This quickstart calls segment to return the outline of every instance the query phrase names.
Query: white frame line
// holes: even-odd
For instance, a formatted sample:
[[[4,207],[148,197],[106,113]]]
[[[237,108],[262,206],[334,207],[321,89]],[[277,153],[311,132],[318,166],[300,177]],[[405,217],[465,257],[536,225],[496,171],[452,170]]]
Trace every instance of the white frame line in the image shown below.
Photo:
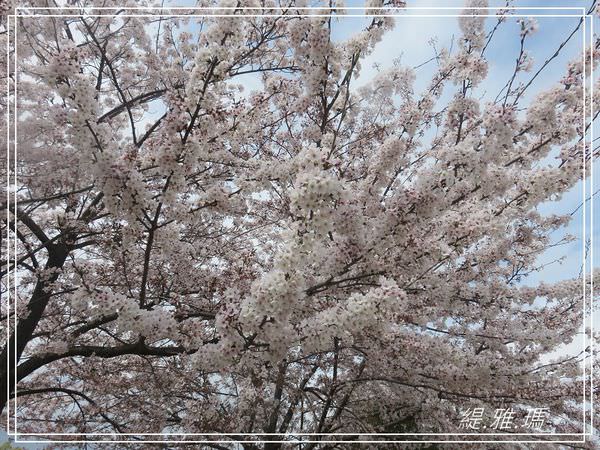
[[[7,17],[6,64],[6,92],[7,96],[6,117],[6,152],[7,184],[6,188],[7,198],[7,209],[6,213],[7,225],[10,224],[10,212],[11,208],[10,195],[10,182],[11,178],[10,169],[10,76],[10,17]],[[10,253],[10,228],[7,226],[6,246],[7,262],[7,279],[6,283],[7,287],[7,319],[6,334],[7,356],[7,371],[10,367],[10,336],[11,332],[10,327],[10,279],[11,271],[10,266],[11,260]],[[7,383],[6,389],[7,401],[6,405],[7,411],[7,433],[10,432],[10,403],[10,383]],[[9,373],[6,380],[11,378]]]
[[[590,139],[590,231],[590,312],[589,322],[590,328],[590,348],[591,352],[590,359],[590,395],[589,399],[590,405],[590,435],[594,435],[594,337],[594,294],[593,290],[594,272],[594,261],[593,257],[594,241],[594,161],[594,89],[594,50],[591,48],[590,55]],[[594,45],[594,16],[592,15],[590,19],[590,48]]]
[[[15,233],[17,229],[17,219],[16,214],[18,206],[17,199],[17,188],[18,184],[17,177],[17,144],[18,140],[17,136],[18,112],[18,72],[17,67],[18,59],[17,55],[18,31],[17,17],[14,17],[14,24],[15,41],[14,52],[14,129],[13,133],[14,145],[14,181],[15,185],[14,194],[14,204],[15,212],[14,216],[15,226]],[[14,333],[15,337],[13,350],[14,358],[14,388],[15,392],[14,401],[14,424],[15,442],[18,436],[17,425],[17,370],[18,365],[17,350],[17,336],[18,322],[17,318],[18,314],[17,279],[17,266],[15,264],[13,280],[14,288]],[[15,263],[17,262],[17,240],[15,237],[14,242],[14,251]],[[10,364],[8,368],[10,378]],[[10,41],[10,36],[7,37]]]
[[[585,314],[586,308],[586,207],[585,203],[586,193],[586,152],[585,129],[586,118],[585,114],[586,110],[586,74],[585,70],[586,66],[586,24],[587,20],[585,18],[582,23],[583,29],[583,44],[582,61],[583,75],[582,104],[583,115],[582,132],[584,135],[582,142],[583,164],[582,183],[582,195],[584,200],[584,204],[582,214],[583,225],[582,248],[583,261],[582,268],[583,309],[584,313],[584,319],[582,324],[583,328],[582,339],[583,337],[583,346],[584,352],[587,347],[586,318]],[[584,356],[583,365],[583,378],[582,382],[583,386],[583,416],[582,420],[585,433],[587,427],[585,422],[587,409],[586,400],[587,388],[586,383],[587,361]]]
[[[583,441],[529,441],[484,441],[480,440],[458,441],[451,440],[433,441],[380,441],[327,441],[343,443],[494,443],[585,443],[585,437],[593,432],[593,402],[591,420],[591,433],[585,432],[586,392],[585,367],[584,363],[584,400],[583,433],[415,433],[242,433],[243,436],[263,436],[267,435],[286,436],[306,436],[310,435],[327,436],[352,435],[381,436],[387,435],[428,436],[475,436],[500,435],[523,436],[583,436]],[[140,10],[144,11],[155,10],[163,11],[180,10],[273,10],[282,9],[286,11],[307,10],[323,11],[352,10],[387,12],[387,14],[343,14],[334,16],[339,18],[354,17],[489,17],[499,17],[491,14],[414,15],[388,14],[395,9],[371,7],[291,7],[287,9],[280,7],[271,8],[259,7],[171,7],[167,8],[137,7],[118,8],[114,7],[16,7],[14,11],[46,10]],[[73,441],[42,441],[18,440],[18,436],[45,436],[49,435],[70,436],[117,436],[121,435],[142,436],[158,435],[163,436],[206,436],[213,435],[222,436],[227,435],[240,436],[240,433],[54,433],[36,434],[30,433],[18,434],[17,429],[16,403],[17,399],[17,374],[15,369],[15,397],[14,432],[10,433],[10,427],[8,427],[9,435],[14,436],[17,443],[75,443],[79,442],[92,443],[97,442],[132,443],[175,443],[179,442],[196,443],[255,443],[263,441],[177,441],[173,440],[161,441]],[[583,75],[584,81],[584,128],[586,121],[585,115],[586,105],[585,57],[586,45],[586,18],[592,18],[591,33],[593,39],[593,16],[586,13],[586,8],[570,7],[433,7],[407,7],[397,11],[399,13],[405,10],[479,10],[483,9],[510,10],[553,10],[582,11],[581,15],[568,14],[556,15],[544,14],[540,15],[532,14],[523,15],[515,14],[507,14],[510,18],[517,17],[574,17],[583,19],[584,67]],[[14,178],[15,182],[14,203],[17,209],[17,84],[17,28],[17,18],[52,17],[157,17],[156,14],[117,15],[111,14],[39,14],[12,14],[7,16],[7,25],[13,17],[15,21],[14,85]],[[168,17],[281,17],[287,14],[205,14],[197,15],[183,14],[179,15],[169,14]],[[583,189],[584,193],[583,208],[583,240],[585,246],[585,211],[586,207],[585,188],[586,142],[583,138]],[[583,272],[584,286],[584,325],[586,322],[585,283],[586,276],[585,272],[586,260],[584,252]],[[290,14],[290,17],[330,17],[330,14]],[[7,75],[10,70],[9,63],[10,33],[8,33],[7,46]],[[15,301],[14,311],[15,330],[17,323],[17,301]],[[592,101],[590,107],[593,115],[593,62],[592,66]],[[15,300],[17,296],[16,275],[13,277]],[[288,443],[297,441],[284,440],[282,441],[267,441],[275,443]],[[7,76],[7,93],[10,93],[10,81]],[[15,238],[14,243],[14,255],[16,259],[17,243]],[[16,340],[14,353],[16,369],[17,365]],[[593,163],[590,172],[591,181],[593,186]],[[10,187],[10,174],[8,174],[6,187]],[[590,244],[593,253],[593,230]],[[593,296],[593,274],[590,288]],[[593,120],[591,126],[591,135],[593,139]],[[7,120],[11,117],[7,107]],[[301,440],[296,442],[307,443],[313,442]],[[7,137],[11,134],[7,125]],[[7,414],[7,419],[10,424],[10,414]],[[585,345],[586,333],[584,333],[584,349]],[[9,326],[6,333],[9,339]],[[9,160],[9,154],[7,150],[7,163]],[[10,147],[8,138],[6,147]],[[593,212],[593,197],[591,206]],[[9,207],[6,215],[9,217]],[[590,222],[593,224],[593,214]],[[10,295],[8,306],[10,310]],[[11,410],[7,405],[7,412]],[[6,248],[10,248],[9,242]],[[593,338],[591,344],[593,350]],[[9,397],[7,404],[11,402]],[[17,221],[15,216],[15,227]]]

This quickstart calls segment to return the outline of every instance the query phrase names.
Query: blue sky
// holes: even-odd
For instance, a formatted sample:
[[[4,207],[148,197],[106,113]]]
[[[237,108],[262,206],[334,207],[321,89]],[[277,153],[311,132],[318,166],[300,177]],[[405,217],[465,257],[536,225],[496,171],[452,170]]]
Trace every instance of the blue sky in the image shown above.
[[[356,85],[367,83],[376,71],[374,64],[383,69],[391,66],[394,60],[400,57],[403,65],[416,66],[430,59],[435,54],[428,42],[435,38],[437,48],[449,48],[460,33],[456,17],[410,17],[415,14],[435,14],[439,11],[411,11],[396,19],[395,29],[387,34],[362,64],[363,69]],[[499,28],[493,41],[486,51],[489,63],[489,75],[477,91],[485,100],[492,100],[503,86],[512,72],[519,49],[519,28],[515,18],[511,18]],[[553,264],[523,281],[527,284],[536,284],[541,281],[548,282],[577,277],[580,271],[583,255],[582,242],[583,220],[583,208],[579,208],[569,226],[553,235],[557,240],[564,234],[575,235],[578,239],[570,244],[549,250],[539,260],[545,263],[565,255],[563,264]],[[539,17],[538,21],[539,29],[527,42],[526,47],[534,58],[533,70],[521,77],[526,82],[535,72],[556,50],[578,23],[579,19],[572,17]],[[580,55],[583,44],[583,31],[579,31],[567,44],[532,85],[524,99],[524,105],[531,101],[538,92],[550,87],[564,76],[567,63]],[[545,214],[557,214],[570,213],[583,202],[583,183],[579,183],[558,201],[548,202],[540,206],[539,211]],[[541,6],[550,7],[563,6],[574,7],[589,6],[590,2],[573,0],[568,2],[546,1],[515,1],[513,6]],[[351,33],[365,19],[355,18],[340,19],[335,35],[341,39]],[[418,93],[424,89],[435,69],[432,63],[418,69],[415,89]],[[462,6],[463,1],[429,1],[408,1],[408,6]],[[489,18],[486,24],[489,30],[495,23],[495,18]],[[593,232],[595,237],[599,236],[600,228],[596,222]],[[348,6],[362,6],[356,1],[347,1]],[[591,193],[588,179],[586,198]],[[491,5],[503,5],[504,2],[490,2]],[[597,180],[593,191],[599,189]],[[589,223],[586,236],[590,236]],[[589,222],[589,208],[588,204],[587,217]],[[553,15],[561,12],[552,10]],[[595,164],[596,173],[600,166]],[[451,14],[452,10],[441,12]]]
[[[390,67],[395,59],[400,57],[403,65],[414,67],[430,59],[435,54],[428,42],[435,38],[437,48],[450,47],[454,38],[460,35],[457,18],[447,17],[414,17],[414,14],[435,14],[440,11],[426,11],[410,11],[396,19],[395,29],[387,34],[374,51],[362,64],[363,70],[357,84],[368,82],[375,72],[374,63],[383,68]],[[549,283],[578,277],[581,273],[584,254],[584,241],[594,235],[594,262],[590,264],[590,254],[588,250],[586,274],[590,274],[590,267],[598,267],[598,239],[600,235],[600,227],[598,219],[590,228],[590,201],[585,209],[586,239],[583,234],[584,208],[579,208],[568,225],[552,234],[552,242],[557,242],[567,234],[575,236],[575,240],[567,244],[549,249],[538,258],[539,265],[545,265],[542,269],[523,279],[522,284],[535,286],[541,282]],[[477,90],[483,101],[493,100],[512,73],[519,50],[519,28],[514,17],[499,28],[491,44],[486,51],[488,62],[488,77]],[[522,80],[526,82],[553,53],[577,25],[580,20],[575,17],[537,17],[538,31],[527,39],[526,48],[535,59],[532,71],[523,75]],[[580,57],[583,46],[583,29],[578,31],[530,87],[528,94],[524,96],[522,105],[526,105],[533,100],[536,94],[552,86],[564,76],[568,62]],[[543,214],[569,214],[580,206],[584,198],[584,183],[580,182],[558,200],[544,203],[537,208]],[[565,2],[546,0],[533,1],[515,0],[512,6],[523,7],[585,7],[589,9],[592,1],[571,0]],[[465,3],[457,0],[442,0],[412,1],[408,0],[408,7],[436,6],[459,7]],[[434,70],[434,66],[430,64],[418,69],[415,89],[418,93],[424,89]],[[361,19],[340,19],[336,36],[343,38],[356,29]],[[546,358],[577,353],[582,350],[582,339],[577,339]],[[593,187],[589,178],[585,182],[585,197],[598,190],[600,176],[596,175]],[[491,29],[496,23],[495,18],[487,18],[486,29]],[[577,14],[578,12],[552,11],[547,14]],[[361,6],[361,2],[349,0],[347,6]],[[504,6],[504,1],[490,1],[490,5]],[[595,173],[600,169],[598,160],[594,165]],[[597,324],[600,315],[596,313],[594,317]],[[525,15],[534,11],[519,11]],[[449,15],[453,11],[441,11]]]

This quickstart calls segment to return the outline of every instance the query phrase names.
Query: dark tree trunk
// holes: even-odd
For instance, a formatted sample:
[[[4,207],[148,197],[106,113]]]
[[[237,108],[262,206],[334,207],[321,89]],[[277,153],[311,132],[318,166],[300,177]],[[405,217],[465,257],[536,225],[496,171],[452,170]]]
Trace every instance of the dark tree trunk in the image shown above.
[[[0,412],[3,411],[9,398],[15,389],[15,375],[16,367],[27,345],[31,339],[49,301],[51,294],[46,288],[58,278],[58,273],[53,273],[48,277],[37,282],[28,305],[29,313],[27,317],[19,321],[15,330],[4,347],[0,356],[0,398]],[[68,255],[69,251],[66,245],[62,244],[54,245],[50,244],[47,246],[49,254],[45,269],[58,269],[62,267]]]

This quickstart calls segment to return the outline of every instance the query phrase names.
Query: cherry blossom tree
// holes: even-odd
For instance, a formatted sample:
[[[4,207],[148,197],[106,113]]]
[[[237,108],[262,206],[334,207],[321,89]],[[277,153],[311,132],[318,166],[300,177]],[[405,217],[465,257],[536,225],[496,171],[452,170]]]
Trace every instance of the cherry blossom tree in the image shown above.
[[[540,214],[538,206],[565,193],[583,179],[583,166],[595,158],[586,133],[596,113],[584,95],[585,75],[590,89],[591,68],[600,58],[597,39],[571,61],[552,87],[536,91],[536,80],[563,48],[537,67],[526,48],[536,22],[519,18],[521,50],[510,78],[496,99],[477,90],[488,77],[488,50],[497,30],[518,19],[492,9],[470,9],[458,19],[461,32],[452,49],[436,48],[433,76],[423,93],[413,87],[419,70],[398,63],[357,87],[364,62],[395,21],[383,11],[401,12],[404,2],[374,0],[361,28],[345,39],[332,39],[332,30],[344,9],[302,10],[307,1],[224,1],[203,16],[186,17],[193,11],[126,10],[140,1],[21,2],[19,6],[65,6],[65,10],[28,10],[15,20],[2,17],[3,49],[10,37],[8,92],[2,95],[3,116],[9,110],[12,124],[3,130],[1,170],[15,188],[1,196],[3,245],[2,290],[4,300],[12,288],[11,307],[2,303],[4,347],[0,358],[1,406],[17,417],[19,433],[229,433],[214,440],[249,441],[243,448],[281,448],[279,440],[308,441],[301,448],[334,448],[333,436],[302,433],[348,433],[344,440],[363,440],[357,433],[465,433],[460,421],[464,411],[483,410],[482,424],[491,426],[497,408],[510,408],[516,416],[511,433],[531,433],[522,420],[533,407],[549,411],[544,430],[567,435],[583,432],[583,368],[591,349],[547,360],[543,357],[582,336],[584,279],[525,286],[520,281],[538,268],[538,256],[569,238],[553,239],[572,216]],[[470,0],[466,6],[487,8],[486,0]],[[565,42],[582,30],[582,19]],[[211,443],[215,448],[233,448],[229,443]]]

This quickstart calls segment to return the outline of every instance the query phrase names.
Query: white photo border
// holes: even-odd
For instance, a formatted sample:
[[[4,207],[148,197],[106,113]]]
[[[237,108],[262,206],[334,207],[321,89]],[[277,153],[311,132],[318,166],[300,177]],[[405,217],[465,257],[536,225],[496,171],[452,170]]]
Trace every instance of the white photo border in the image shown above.
[[[448,443],[585,443],[585,437],[593,434],[594,415],[593,392],[594,329],[593,292],[593,211],[594,196],[593,159],[590,159],[590,246],[589,255],[591,263],[590,278],[590,350],[590,424],[586,423],[588,381],[586,377],[587,360],[583,360],[583,421],[584,431],[580,433],[338,433],[18,433],[16,408],[17,400],[17,373],[14,369],[15,392],[14,399],[14,431],[10,428],[10,394],[7,401],[7,433],[18,443],[42,444],[61,443],[222,443],[350,443],[357,444],[378,443],[382,444],[405,443],[439,444]],[[317,11],[316,14],[295,14],[294,17],[327,17],[340,10],[359,10],[361,14],[336,14],[337,18],[356,17],[497,17],[497,14],[418,14],[400,15],[405,11],[455,10],[580,11],[580,14],[511,14],[510,17],[568,17],[581,18],[583,31],[583,147],[583,233],[582,237],[583,247],[582,281],[583,285],[583,339],[584,349],[588,349],[585,328],[588,323],[586,297],[587,282],[586,273],[586,182],[586,102],[588,98],[586,90],[586,43],[593,43],[594,15],[586,13],[586,8],[579,7],[406,7],[399,9],[371,7],[294,7],[288,9],[295,10]],[[204,11],[204,14],[160,14],[161,17],[279,17],[286,14],[223,14],[218,11],[237,10],[282,10],[281,6],[267,7],[100,7],[15,7],[15,14],[7,15],[7,109],[6,113],[7,127],[7,169],[10,168],[10,27],[10,22],[14,19],[14,130],[13,182],[14,190],[14,209],[17,209],[17,62],[17,17],[156,17],[157,14],[89,14],[81,11],[115,10],[148,11]],[[303,436],[473,436],[477,437],[494,436],[547,436],[582,437],[582,440],[479,440],[366,440],[292,440]],[[256,436],[291,437],[287,440],[266,439],[252,440],[41,440],[20,440],[18,436],[111,436],[117,438],[121,436],[230,436],[235,437]],[[589,134],[592,144],[594,136],[593,103],[594,68],[592,51],[591,59],[590,108],[591,118]],[[10,317],[10,281],[14,283],[14,295],[17,299],[17,275],[7,272],[7,310]],[[20,14],[20,11],[35,11],[39,10],[79,11],[79,14]],[[11,208],[10,196],[11,180],[10,170],[7,170],[7,223],[10,224]],[[9,230],[7,226],[7,262],[13,254],[16,270],[17,254],[17,239],[11,252]],[[7,327],[7,357],[10,358],[10,326]],[[17,323],[17,301],[13,306],[15,330]],[[586,23],[590,18],[590,38],[586,32]],[[8,359],[7,365],[10,378],[11,365]],[[18,220],[13,216],[15,230]],[[16,352],[13,368],[17,367]],[[10,393],[10,382],[5,388]],[[593,157],[593,148],[589,157]]]

